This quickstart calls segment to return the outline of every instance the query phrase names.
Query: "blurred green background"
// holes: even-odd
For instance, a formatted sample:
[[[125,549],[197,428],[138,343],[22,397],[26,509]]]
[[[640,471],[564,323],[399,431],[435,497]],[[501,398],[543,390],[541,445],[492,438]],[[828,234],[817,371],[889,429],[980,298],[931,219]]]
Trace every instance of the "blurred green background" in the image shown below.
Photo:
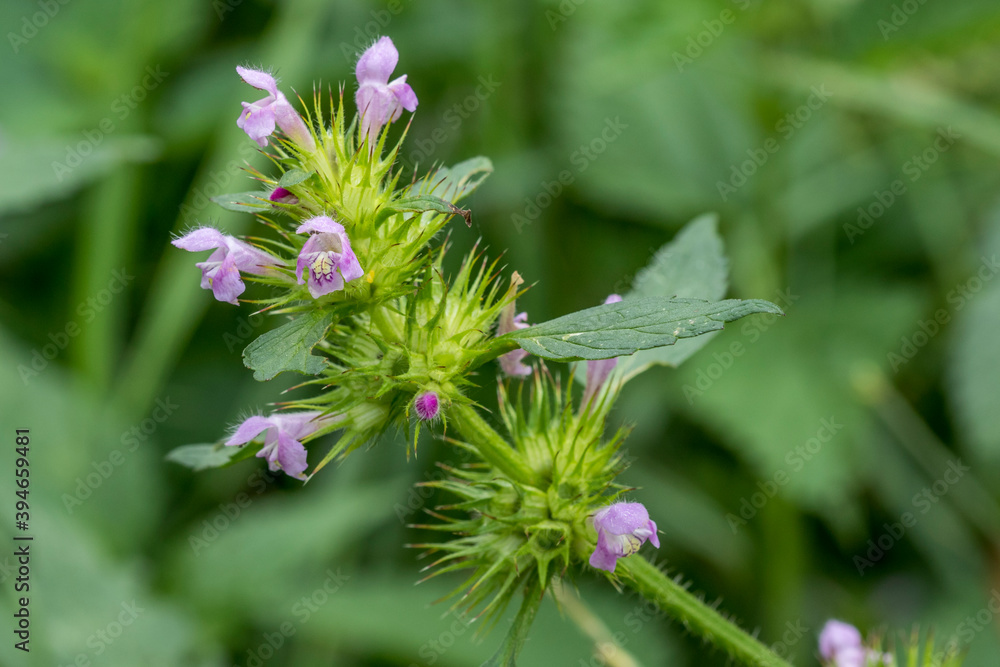
[[[626,291],[636,270],[691,217],[715,210],[731,261],[731,296],[768,298],[786,309],[786,318],[737,321],[678,370],[654,368],[629,385],[614,416],[636,426],[627,446],[637,464],[625,475],[664,532],[657,557],[799,665],[815,665],[815,635],[830,615],[892,634],[914,626],[962,636],[972,666],[998,664],[998,566],[1000,447],[1000,271],[1000,5],[984,0],[947,3],[810,0],[801,3],[577,0],[496,3],[420,2],[11,0],[0,5],[0,281],[1,516],[4,535],[13,533],[14,428],[31,429],[31,655],[12,650],[12,546],[0,548],[1,665],[452,666],[477,664],[499,644],[503,627],[478,643],[473,629],[431,603],[458,581],[437,579],[413,587],[425,562],[404,545],[428,537],[407,526],[429,505],[410,485],[436,476],[435,460],[460,461],[449,445],[428,439],[407,463],[402,433],[302,486],[265,480],[259,460],[196,475],[163,459],[180,444],[214,441],[242,414],[277,400],[295,377],[256,384],[240,360],[241,347],[272,324],[200,291],[193,256],[167,246],[172,233],[206,221],[245,234],[257,223],[213,206],[206,197],[249,189],[242,161],[265,167],[235,123],[241,101],[259,98],[234,73],[241,62],[276,68],[286,90],[344,82],[353,96],[353,59],[378,33],[392,36],[420,102],[402,157],[408,168],[489,155],[497,171],[473,197],[474,229],[455,223],[451,239],[462,252],[479,238],[535,285],[521,303],[535,322],[599,303],[609,293]],[[726,659],[644,609],[641,600],[588,575],[578,581],[582,596],[643,665],[726,665]],[[586,637],[547,601],[523,655],[523,665],[601,665]],[[481,374],[483,403],[495,404],[492,370]]]

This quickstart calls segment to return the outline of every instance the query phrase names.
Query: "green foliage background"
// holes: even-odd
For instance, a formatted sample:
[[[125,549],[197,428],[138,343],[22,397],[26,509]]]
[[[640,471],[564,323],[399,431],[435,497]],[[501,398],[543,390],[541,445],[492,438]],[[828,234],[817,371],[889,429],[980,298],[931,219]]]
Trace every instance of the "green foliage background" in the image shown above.
[[[939,635],[964,633],[972,666],[997,664],[999,619],[987,607],[1000,586],[997,558],[1000,464],[1000,283],[989,260],[1000,251],[1000,6],[986,0],[941,3],[810,0],[799,3],[656,1],[399,2],[18,0],[0,5],[0,281],[1,531],[13,534],[13,430],[31,428],[32,652],[13,651],[11,547],[0,548],[2,665],[247,665],[255,655],[269,665],[477,665],[500,641],[499,633],[477,643],[472,629],[430,604],[457,581],[433,580],[414,587],[423,562],[401,545],[426,537],[407,527],[429,505],[410,485],[437,475],[434,460],[461,461],[448,444],[427,438],[409,463],[402,433],[310,482],[263,482],[259,461],[197,474],[162,459],[177,444],[213,441],[248,409],[262,408],[296,379],[256,383],[239,359],[243,346],[274,323],[213,300],[199,287],[193,256],[168,247],[169,235],[201,221],[247,233],[255,222],[207,203],[206,196],[249,189],[241,161],[264,166],[235,124],[240,101],[257,99],[233,72],[236,63],[264,64],[306,96],[314,81],[353,88],[353,55],[377,34],[390,34],[420,101],[402,157],[408,166],[490,155],[497,171],[471,199],[474,228],[455,223],[451,239],[463,251],[480,238],[534,286],[521,303],[536,322],[600,303],[608,293],[627,291],[637,270],[690,218],[716,210],[731,267],[730,297],[770,299],[786,309],[786,318],[737,321],[678,369],[652,369],[628,385],[617,415],[636,426],[627,446],[637,464],[625,475],[663,530],[661,558],[769,643],[781,642],[798,665],[816,664],[814,638],[825,619],[835,615],[870,629],[936,628]],[[642,601],[584,576],[579,591],[642,665],[724,665],[678,628],[643,611]],[[523,665],[599,665],[586,638],[547,602],[524,650]],[[727,517],[779,478],[775,495],[734,531]],[[133,601],[143,611],[112,643],[98,638]],[[922,500],[957,458],[971,471]],[[890,548],[860,575],[856,562],[879,538]],[[339,589],[313,611],[302,603],[332,577]],[[795,451],[826,432],[823,419],[841,426],[807,458]],[[897,540],[887,528],[909,511],[917,521]],[[295,631],[269,656],[260,648],[284,628]],[[492,369],[482,375],[484,403],[494,400]],[[67,170],[52,167],[74,150],[85,154]],[[723,199],[735,169],[751,175]],[[958,136],[942,153],[933,142],[947,131]],[[984,610],[979,632],[962,623]],[[53,359],[35,358],[49,343],[58,347]],[[875,215],[859,227],[859,207]]]

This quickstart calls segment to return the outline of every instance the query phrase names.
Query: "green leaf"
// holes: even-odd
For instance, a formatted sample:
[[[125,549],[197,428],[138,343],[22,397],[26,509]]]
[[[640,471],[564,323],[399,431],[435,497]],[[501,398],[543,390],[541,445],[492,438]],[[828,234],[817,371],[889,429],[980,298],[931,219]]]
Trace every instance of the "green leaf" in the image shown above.
[[[453,203],[457,202],[473,192],[493,171],[493,164],[487,157],[479,156],[457,164],[449,168],[441,167],[419,181],[410,188],[407,195],[432,194]]]
[[[227,210],[238,212],[253,212],[269,208],[268,204],[265,203],[269,197],[269,193],[263,192],[246,192],[242,193],[234,193],[216,196],[210,199],[223,208]]]
[[[311,354],[311,350],[324,336],[333,319],[333,314],[315,311],[300,316],[275,330],[265,333],[248,345],[243,354],[244,365],[254,371],[254,378],[259,381],[266,381],[285,371],[294,371],[309,375],[316,375],[322,371],[326,363],[325,358]]]
[[[279,187],[287,188],[303,182],[315,174],[315,172],[311,171],[307,172],[300,169],[290,169],[283,174],[278,182]]]
[[[383,219],[393,212],[417,212],[421,213],[430,211],[452,215],[459,215],[463,217],[467,225],[471,227],[471,211],[459,208],[450,202],[433,195],[417,195],[396,200],[380,212],[379,218]]]
[[[249,444],[241,447],[231,446],[226,446],[221,443],[210,443],[208,444],[194,444],[181,446],[174,449],[165,456],[165,460],[173,462],[190,468],[196,472],[208,469],[228,466],[256,455],[262,445]]]
[[[717,231],[718,217],[714,214],[706,214],[697,218],[684,227],[671,242],[661,248],[650,263],[637,275],[631,292],[625,296],[625,300],[644,297],[675,297],[705,299],[716,302],[724,297],[728,286],[728,262],[724,254],[723,242]],[[679,341],[675,345],[641,351],[620,361],[618,372],[629,379],[654,365],[677,367],[705,345],[715,336],[715,332]]]
[[[522,604],[500,649],[488,660],[483,663],[481,667],[517,667],[517,657],[523,646],[542,599],[542,590],[538,579],[534,578],[532,584],[524,591]]]
[[[536,356],[557,361],[592,360],[628,355],[637,351],[674,344],[679,339],[697,336],[724,328],[723,324],[756,313],[783,314],[780,308],[764,300],[728,300],[717,302],[694,299],[655,297],[643,297],[590,308],[502,336],[497,341],[515,340],[522,349]]]

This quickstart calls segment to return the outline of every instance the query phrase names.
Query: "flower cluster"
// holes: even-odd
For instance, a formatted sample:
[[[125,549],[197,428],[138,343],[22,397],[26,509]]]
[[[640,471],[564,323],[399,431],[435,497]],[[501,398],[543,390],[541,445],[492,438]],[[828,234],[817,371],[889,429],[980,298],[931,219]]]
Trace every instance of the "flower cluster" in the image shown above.
[[[300,114],[267,71],[237,67],[240,78],[267,96],[244,104],[236,125],[270,157],[280,174],[251,172],[262,188],[221,202],[233,210],[253,212],[277,237],[238,238],[208,226],[194,229],[172,241],[179,249],[212,253],[200,264],[203,285],[220,301],[238,305],[250,281],[270,290],[252,301],[262,309],[288,318],[282,326],[263,334],[244,351],[244,361],[262,381],[288,370],[312,376],[298,387],[316,389],[315,395],[287,402],[270,415],[253,415],[237,425],[215,452],[252,451],[272,469],[301,480],[395,427],[412,425],[415,448],[421,428],[454,425],[461,434],[477,436],[460,445],[482,460],[483,466],[451,469],[441,488],[460,497],[465,515],[430,528],[457,533],[457,538],[426,547],[444,553],[438,565],[475,569],[473,590],[464,601],[497,614],[523,585],[545,588],[572,565],[588,564],[611,578],[619,560],[636,553],[647,540],[659,548],[658,530],[642,504],[618,500],[625,489],[614,482],[624,465],[619,451],[625,431],[604,440],[605,420],[617,394],[618,383],[610,380],[617,360],[589,361],[580,407],[543,365],[531,367],[508,335],[528,328],[528,316],[514,305],[524,282],[516,270],[505,287],[496,266],[475,246],[455,272],[448,276],[443,263],[449,243],[432,243],[454,215],[470,218],[458,205],[492,169],[487,159],[474,159],[403,184],[394,164],[400,145],[385,153],[391,124],[419,104],[405,74],[390,81],[400,56],[390,38],[382,37],[360,56],[357,65],[356,118],[347,123],[343,97],[326,105],[317,93],[313,112]],[[513,442],[509,446],[481,420],[465,391],[475,370],[493,359],[519,393],[514,399],[501,384],[501,413]],[[334,432],[338,438],[308,474],[310,441]],[[529,383],[531,410],[525,414],[520,399],[521,379]]]

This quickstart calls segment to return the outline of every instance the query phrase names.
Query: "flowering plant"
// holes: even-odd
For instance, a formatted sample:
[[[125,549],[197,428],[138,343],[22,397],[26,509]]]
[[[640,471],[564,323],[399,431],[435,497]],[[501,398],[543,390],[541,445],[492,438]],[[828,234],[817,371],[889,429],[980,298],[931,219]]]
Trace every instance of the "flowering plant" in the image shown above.
[[[286,372],[301,373],[311,394],[288,401],[270,415],[250,415],[222,442],[178,448],[170,458],[198,469],[232,464],[252,456],[265,458],[270,469],[304,481],[396,426],[414,432],[408,453],[416,449],[421,428],[448,433],[448,441],[473,457],[469,467],[446,467],[447,477],[427,484],[454,496],[456,502],[431,514],[439,521],[422,527],[450,537],[417,545],[436,555],[431,576],[458,570],[471,572],[454,605],[494,621],[519,596],[519,612],[492,664],[514,664],[543,595],[566,599],[561,583],[588,569],[644,595],[700,636],[745,664],[781,666],[788,663],[638,553],[646,542],[659,548],[658,526],[632,491],[616,481],[627,464],[621,450],[627,429],[607,430],[609,414],[625,382],[653,365],[678,366],[726,323],[758,313],[782,313],[776,305],[760,300],[725,300],[726,264],[713,216],[696,219],[638,275],[631,293],[608,296],[603,304],[534,325],[515,306],[525,281],[515,270],[505,282],[500,266],[475,245],[454,274],[447,275],[442,262],[451,245],[440,236],[455,217],[471,225],[471,211],[459,206],[493,170],[489,159],[479,157],[406,181],[395,163],[404,137],[391,146],[390,125],[418,107],[418,97],[403,75],[390,81],[400,57],[390,38],[382,37],[357,62],[356,116],[345,110],[345,99],[315,93],[311,110],[297,111],[268,72],[238,66],[239,77],[268,96],[244,105],[236,124],[272,159],[272,173],[249,170],[261,189],[214,199],[228,209],[255,214],[271,236],[238,239],[212,227],[195,228],[172,242],[181,250],[214,252],[200,264],[202,286],[222,302],[238,304],[250,281],[267,289],[250,302],[280,319],[281,325],[253,340],[243,353],[244,363],[261,382]],[[498,387],[501,434],[467,395],[477,373],[494,361],[503,378]],[[838,644],[823,659],[841,661],[862,649]],[[574,363],[567,376],[552,372],[544,361]],[[320,451],[318,440],[335,434],[331,447]]]

